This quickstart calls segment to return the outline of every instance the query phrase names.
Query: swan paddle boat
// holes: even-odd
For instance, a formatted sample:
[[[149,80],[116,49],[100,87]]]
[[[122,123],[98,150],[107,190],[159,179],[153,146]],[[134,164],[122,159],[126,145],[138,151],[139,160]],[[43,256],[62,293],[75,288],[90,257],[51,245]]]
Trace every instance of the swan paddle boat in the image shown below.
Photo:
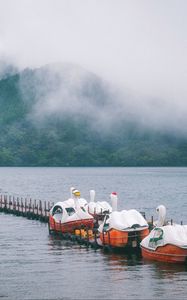
[[[158,261],[173,263],[183,263],[187,262],[187,225],[171,224],[167,223],[165,218],[166,210],[165,206],[161,205],[157,207],[157,211],[159,214],[158,220],[156,223],[156,225],[147,237],[144,238],[140,244],[143,258]]]
[[[104,220],[102,224],[100,225],[98,229],[100,237],[100,241],[97,243],[101,243],[103,245],[107,245],[116,248],[138,248],[141,240],[147,235],[149,234],[148,224],[144,217],[136,210],[134,209],[127,210],[117,211],[117,195],[114,191],[111,195],[112,208],[112,212],[108,215],[106,215]]]
[[[85,206],[85,207],[89,214],[91,214],[94,218],[99,217],[101,218],[99,219],[103,219],[103,216],[105,216],[105,214],[108,214],[112,212],[112,208],[110,204],[106,201],[95,201],[95,190],[90,190],[90,202],[88,202]]]
[[[74,233],[76,229],[84,228],[88,229],[92,229],[94,224],[94,218],[85,210],[84,205],[88,202],[84,199],[80,197],[80,193],[77,189],[71,188],[71,198],[65,201],[57,202],[51,209],[49,215],[49,228],[50,230],[59,231],[63,233]]]

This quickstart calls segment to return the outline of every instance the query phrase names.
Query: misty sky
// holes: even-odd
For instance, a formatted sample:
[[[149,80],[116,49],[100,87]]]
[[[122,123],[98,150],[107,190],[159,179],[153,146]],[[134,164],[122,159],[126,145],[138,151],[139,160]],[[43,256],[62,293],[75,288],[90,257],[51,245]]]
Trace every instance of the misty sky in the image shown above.
[[[114,83],[134,93],[137,98],[142,95],[151,99],[160,98],[158,105],[162,108],[162,100],[167,109],[167,114],[175,113],[184,120],[187,116],[187,12],[187,0],[181,0],[52,0],[0,0],[0,58],[10,60],[22,67],[35,67],[54,62],[67,62],[76,63]]]

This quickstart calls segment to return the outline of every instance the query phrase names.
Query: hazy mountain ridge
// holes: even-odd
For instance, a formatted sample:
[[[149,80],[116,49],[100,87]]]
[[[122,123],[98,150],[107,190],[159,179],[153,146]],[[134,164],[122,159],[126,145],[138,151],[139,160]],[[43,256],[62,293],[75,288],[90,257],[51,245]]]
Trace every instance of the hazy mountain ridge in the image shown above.
[[[141,127],[136,119],[131,119],[130,110],[120,107],[121,100],[110,85],[94,74],[74,65],[57,65],[47,66],[34,70],[28,69],[0,80],[0,126],[1,130],[0,143],[0,165],[25,166],[158,166],[187,166],[187,139],[161,131],[150,128]]]
[[[13,64],[6,61],[7,60],[2,60],[0,57],[0,80],[3,79],[4,79],[12,75],[14,75],[19,72],[17,67]]]

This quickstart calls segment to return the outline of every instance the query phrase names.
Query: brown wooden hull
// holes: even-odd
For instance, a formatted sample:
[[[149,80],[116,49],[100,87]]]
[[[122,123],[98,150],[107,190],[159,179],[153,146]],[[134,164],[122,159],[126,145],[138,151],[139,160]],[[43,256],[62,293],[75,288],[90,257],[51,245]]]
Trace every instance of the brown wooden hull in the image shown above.
[[[88,229],[93,229],[94,223],[93,219],[84,219],[68,222],[64,223],[56,222],[52,216],[50,216],[49,219],[49,223],[50,229],[58,232],[67,233],[74,233],[76,228],[77,229],[78,229],[82,227],[86,227]]]
[[[103,245],[108,245],[115,248],[123,248],[128,246],[131,247],[136,248],[134,247],[139,247],[139,244],[143,238],[145,238],[149,233],[149,229],[147,228],[140,231],[130,231],[132,232],[126,231],[122,231],[114,229],[101,233],[100,234],[100,238],[101,240]]]
[[[141,245],[142,254],[143,258],[152,260],[165,262],[174,263],[185,263],[187,260],[187,249],[184,249],[174,245],[168,244],[167,245],[158,247],[156,250],[154,250],[148,249],[142,246]]]

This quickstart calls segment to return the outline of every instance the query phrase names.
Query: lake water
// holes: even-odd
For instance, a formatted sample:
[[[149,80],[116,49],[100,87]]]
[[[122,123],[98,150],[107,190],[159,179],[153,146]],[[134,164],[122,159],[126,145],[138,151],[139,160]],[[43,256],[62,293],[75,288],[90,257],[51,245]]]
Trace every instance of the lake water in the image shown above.
[[[124,254],[104,253],[101,249],[95,250],[53,237],[49,235],[47,225],[39,222],[0,213],[0,299],[140,299],[185,299],[187,294],[187,267],[146,261],[133,255],[128,257]],[[78,188],[82,196],[89,199],[89,189],[96,189],[96,200],[109,200],[110,192],[117,191],[119,200],[119,209],[128,209],[133,208],[145,212],[147,219],[151,219],[152,214],[156,220],[155,208],[160,204],[164,204],[167,208],[167,219],[187,224],[187,168],[0,168],[0,193],[36,199],[53,201],[64,200],[69,197],[71,185]]]

